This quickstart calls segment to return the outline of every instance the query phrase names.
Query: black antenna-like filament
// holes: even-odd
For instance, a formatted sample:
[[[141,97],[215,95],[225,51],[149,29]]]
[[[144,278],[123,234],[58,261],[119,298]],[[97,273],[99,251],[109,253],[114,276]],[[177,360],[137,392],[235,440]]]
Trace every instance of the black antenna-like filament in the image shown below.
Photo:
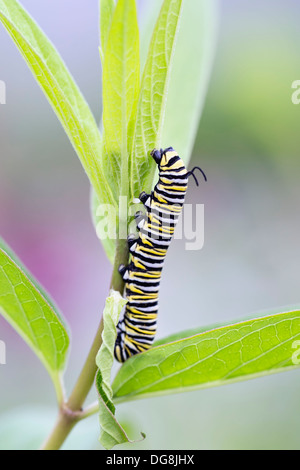
[[[203,176],[205,181],[207,182],[207,178],[205,174],[201,168],[197,166],[195,167],[189,172],[187,174],[188,178],[191,174],[192,175],[195,181],[197,186],[199,186],[199,183],[194,173],[195,170],[197,169],[201,172]]]

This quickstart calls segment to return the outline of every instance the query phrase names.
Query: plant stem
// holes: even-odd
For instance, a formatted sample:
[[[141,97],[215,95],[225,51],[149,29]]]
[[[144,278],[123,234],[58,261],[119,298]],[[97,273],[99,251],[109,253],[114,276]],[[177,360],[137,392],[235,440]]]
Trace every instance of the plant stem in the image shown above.
[[[69,434],[75,425],[77,420],[69,415],[61,408],[56,422],[53,430],[41,448],[41,450],[59,450],[62,445]]]
[[[123,295],[124,287],[124,282],[118,270],[121,264],[127,265],[129,256],[128,243],[126,239],[124,240],[120,239],[118,242],[113,270],[110,288],[116,291],[120,292],[121,295]]]
[[[82,407],[89,392],[93,384],[97,370],[95,359],[100,347],[102,343],[103,319],[102,317],[98,329],[87,358],[81,372],[68,401],[61,406],[56,423],[51,433],[41,448],[43,450],[56,450],[60,449],[62,445],[77,422],[91,414],[83,412]],[[111,285],[111,289],[118,291],[123,295],[124,283],[118,271],[119,265],[128,263],[128,257],[129,257],[127,240],[118,240],[114,266],[112,276]]]
[[[82,411],[82,407],[85,400],[94,382],[94,380],[97,370],[97,366],[95,360],[97,354],[102,343],[103,320],[101,317],[101,321],[94,340],[87,358],[80,375],[73,390],[69,399],[67,402],[67,406],[70,410],[75,411]]]

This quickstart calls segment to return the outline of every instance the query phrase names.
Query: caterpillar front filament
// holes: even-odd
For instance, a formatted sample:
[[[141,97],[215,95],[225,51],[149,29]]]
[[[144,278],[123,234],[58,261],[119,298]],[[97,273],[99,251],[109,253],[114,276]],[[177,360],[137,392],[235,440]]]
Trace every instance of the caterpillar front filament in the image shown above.
[[[120,265],[119,271],[125,282],[125,287],[127,302],[123,319],[117,324],[117,337],[115,345],[115,357],[120,362],[124,362],[131,356],[149,349],[152,345],[156,332],[160,280],[166,254],[174,234],[174,230],[184,203],[189,175],[193,175],[198,185],[193,170],[188,173],[182,160],[172,147],[165,150],[154,150],[151,154],[158,166],[159,172],[159,180],[151,194],[141,193],[139,198],[146,208],[146,216],[140,212],[136,213],[137,226],[139,233],[138,239],[129,235],[128,240],[131,257],[129,266]]]

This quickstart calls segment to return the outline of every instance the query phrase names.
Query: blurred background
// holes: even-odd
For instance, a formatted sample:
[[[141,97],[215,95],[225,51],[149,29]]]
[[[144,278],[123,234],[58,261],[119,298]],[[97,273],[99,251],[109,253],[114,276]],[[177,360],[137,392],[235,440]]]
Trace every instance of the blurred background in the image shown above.
[[[208,182],[199,189],[191,182],[187,202],[205,204],[205,246],[200,252],[186,251],[184,241],[174,240],[167,259],[162,279],[158,338],[183,329],[227,321],[300,303],[299,277],[299,243],[300,107],[292,104],[292,81],[300,79],[299,62],[300,31],[298,23],[300,4],[291,0],[252,0],[221,0],[217,50],[206,102],[197,137],[191,165],[199,165],[207,172]],[[1,26],[0,79],[7,83],[7,104],[0,107],[0,234],[53,297],[66,318],[72,332],[72,346],[66,378],[67,390],[71,389],[82,365],[95,332],[109,287],[111,268],[92,225],[89,207],[89,183],[61,126],[10,38]],[[130,403],[118,407],[118,417],[137,438],[140,429],[148,435],[146,441],[129,448],[160,449],[300,449],[299,392],[300,381],[299,370],[224,387]],[[0,316],[0,339],[6,342],[8,363],[0,368],[0,448],[29,448],[38,446],[47,435],[55,420],[56,404],[51,382],[39,361],[9,325]],[[98,51],[98,1],[22,0],[23,4],[46,32],[61,54],[99,121],[101,116],[101,69]],[[75,429],[64,448],[98,449],[98,418],[94,415]],[[143,18],[143,1],[139,1],[140,13]]]

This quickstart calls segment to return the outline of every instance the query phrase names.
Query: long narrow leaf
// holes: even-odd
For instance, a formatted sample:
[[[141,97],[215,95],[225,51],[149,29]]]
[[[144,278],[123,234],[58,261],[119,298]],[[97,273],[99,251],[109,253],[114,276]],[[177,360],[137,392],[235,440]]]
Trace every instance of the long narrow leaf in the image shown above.
[[[172,145],[181,156],[187,165],[191,157],[202,111],[204,106],[216,48],[218,16],[217,0],[198,0],[196,2],[190,1],[183,2],[182,15],[174,57],[166,107],[165,121],[162,133],[162,143],[166,146]]]
[[[154,31],[149,50],[142,81],[137,113],[137,117],[133,147],[131,163],[132,182],[131,187],[133,197],[137,197],[142,190],[151,191],[156,165],[148,153],[155,147],[160,147],[162,132],[166,104],[167,94],[172,62],[182,5],[182,0],[164,0],[160,14]]]
[[[121,196],[129,196],[128,183],[128,152],[130,145],[132,133],[132,121],[135,117],[138,98],[140,77],[139,56],[139,33],[135,0],[118,0],[112,21],[107,41],[103,71],[103,117],[104,139],[104,162],[106,169],[111,175],[111,181],[116,201]]]
[[[85,170],[101,202],[114,203],[110,189],[101,167],[101,137],[93,116],[87,104],[61,58],[56,50],[42,31],[17,0],[0,0],[0,21],[6,29],[19,50],[57,115],[78,155]]]
[[[103,61],[109,33],[114,12],[115,8],[115,0],[100,0],[99,11],[100,9],[100,42],[102,61]]]
[[[212,0],[183,1],[179,30],[174,55],[171,76],[170,76],[164,123],[162,131],[161,145],[165,147],[173,145],[188,166],[204,104],[215,54],[218,25],[218,0]],[[161,7],[162,0],[152,0],[150,4],[145,4],[144,9],[146,9],[143,21],[141,46],[142,64],[144,63],[147,52],[147,46],[158,15],[157,10]]]

